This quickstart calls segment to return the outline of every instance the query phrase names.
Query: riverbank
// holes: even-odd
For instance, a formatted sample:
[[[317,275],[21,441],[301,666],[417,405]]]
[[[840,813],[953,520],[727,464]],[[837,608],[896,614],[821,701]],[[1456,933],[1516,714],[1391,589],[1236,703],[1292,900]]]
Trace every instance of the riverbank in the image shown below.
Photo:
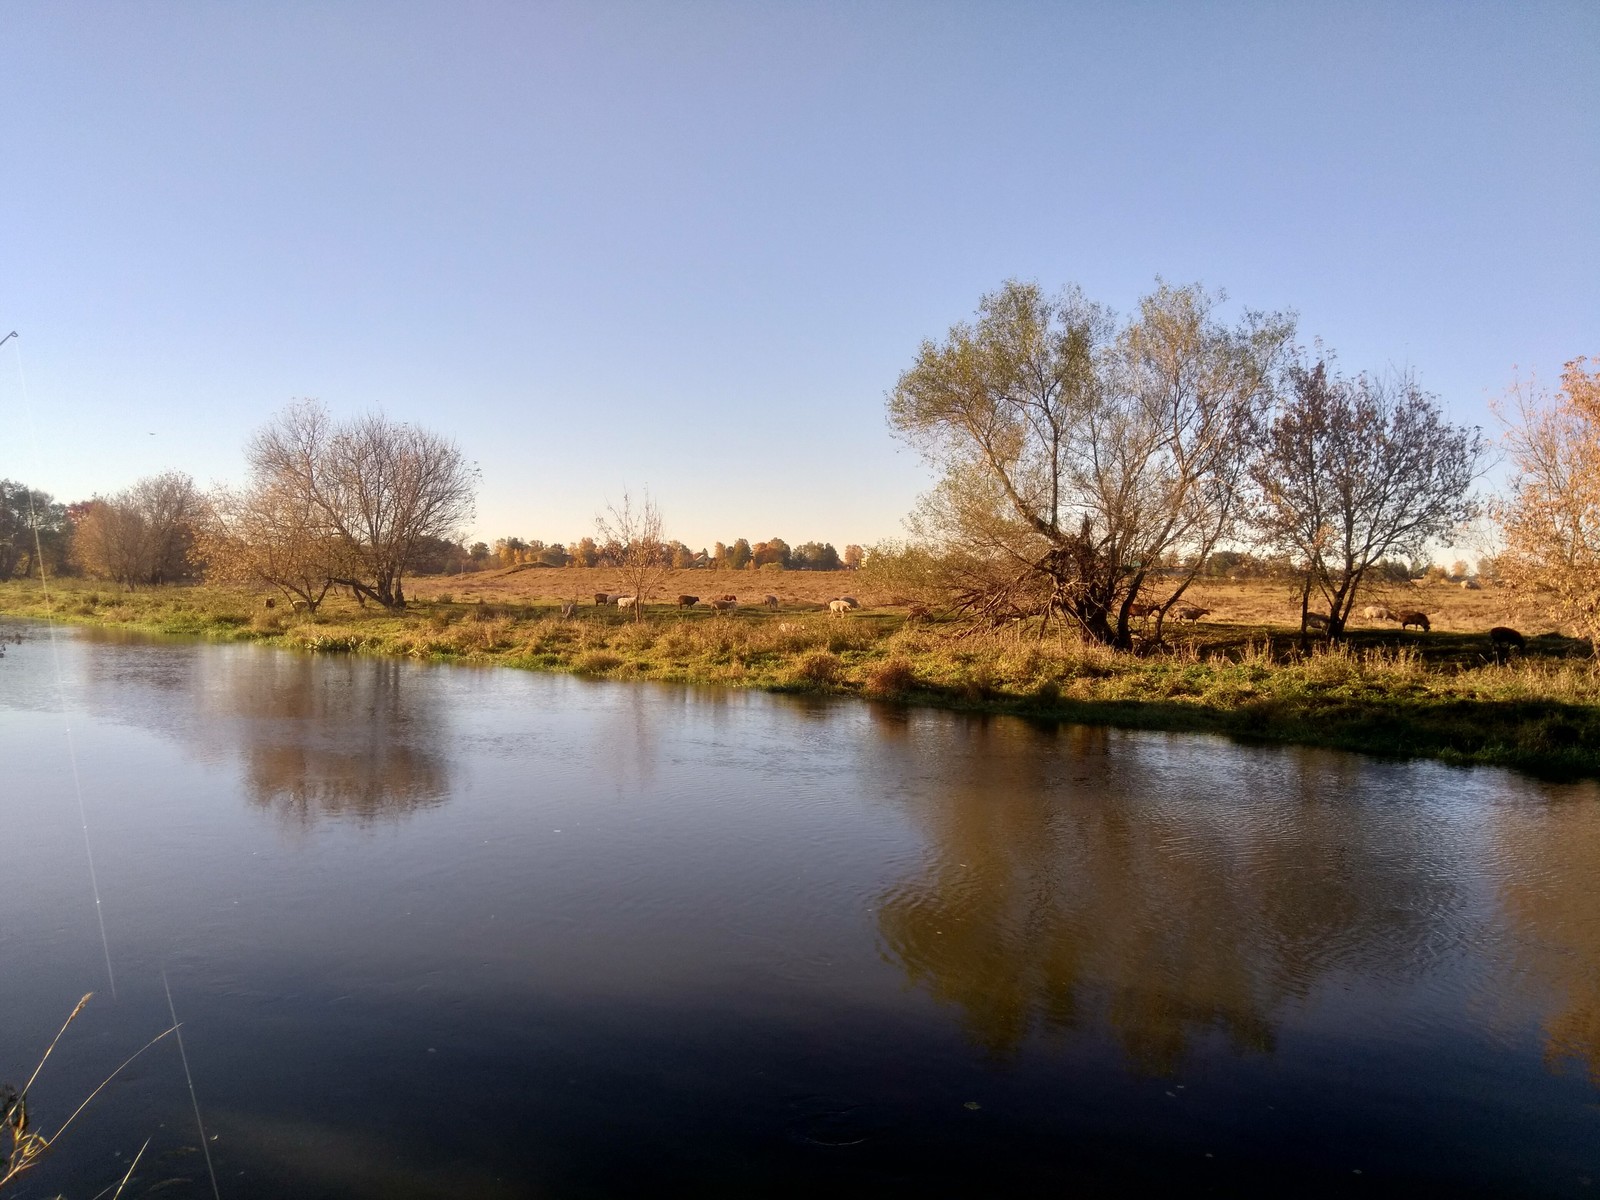
[[[909,623],[903,609],[869,610],[838,619],[809,605],[718,614],[661,607],[639,622],[613,609],[584,606],[565,620],[553,606],[424,601],[399,615],[332,601],[314,616],[265,608],[261,597],[209,587],[154,588],[131,593],[70,582],[45,599],[36,583],[0,583],[0,614],[214,639],[258,641],[303,651],[364,653],[566,672],[600,677],[858,696],[887,701],[1127,728],[1216,733],[1248,741],[1318,746],[1387,756],[1436,758],[1450,763],[1507,766],[1549,777],[1600,777],[1600,673],[1581,644],[1553,637],[1534,640],[1528,656],[1501,667],[1488,660],[1485,640],[1476,634],[1361,631],[1346,644],[1299,657],[1289,630],[1266,626],[1202,625],[1183,631],[1169,652],[1139,658],[1062,638],[999,632],[960,637],[957,625]]]

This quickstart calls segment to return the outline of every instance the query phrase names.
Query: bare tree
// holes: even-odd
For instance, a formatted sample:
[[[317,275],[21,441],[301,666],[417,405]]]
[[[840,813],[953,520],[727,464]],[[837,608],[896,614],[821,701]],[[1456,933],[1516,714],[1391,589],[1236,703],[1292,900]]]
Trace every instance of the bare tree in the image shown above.
[[[1581,357],[1565,365],[1562,389],[1552,397],[1531,381],[1513,386],[1506,438],[1515,471],[1509,497],[1494,509],[1504,540],[1504,552],[1495,559],[1495,568],[1510,585],[1546,597],[1552,617],[1571,624],[1600,654],[1600,364],[1590,371]]]
[[[1321,362],[1291,369],[1288,395],[1260,438],[1260,453],[1252,472],[1260,495],[1255,522],[1263,542],[1294,557],[1301,579],[1302,633],[1306,628],[1313,593],[1325,601],[1328,634],[1341,635],[1368,572],[1385,557],[1419,555],[1428,541],[1447,535],[1476,514],[1478,504],[1469,493],[1485,453],[1480,431],[1447,423],[1434,397],[1422,391],[1411,376],[1341,378]]]
[[[205,561],[208,579],[250,587],[270,586],[310,612],[315,612],[338,576],[348,573],[340,542],[326,533],[320,517],[303,496],[259,480],[242,490],[219,487],[212,492],[198,534],[198,548]]]
[[[636,620],[642,620],[644,603],[660,589],[671,568],[671,560],[663,530],[664,526],[660,511],[648,493],[636,505],[630,493],[625,492],[620,505],[608,505],[606,512],[596,518],[597,540],[604,545],[614,546],[615,562],[628,590],[636,599],[634,610]]]
[[[1060,614],[1097,641],[1128,647],[1130,611],[1142,593],[1163,612],[1180,598],[1194,575],[1171,578],[1157,574],[1163,559],[1185,551],[1196,564],[1233,530],[1239,518],[1253,433],[1273,396],[1277,367],[1294,329],[1288,315],[1248,312],[1232,327],[1214,315],[1221,298],[1196,287],[1158,286],[1126,324],[1073,288],[1051,301],[1034,285],[1012,282],[982,299],[976,324],[956,324],[940,346],[928,341],[888,398],[890,424],[944,473],[913,522],[914,531],[960,567],[950,589],[957,608],[984,619]]]
[[[195,525],[201,514],[202,502],[190,476],[179,471],[146,478],[112,497],[96,497],[80,512],[73,538],[74,554],[80,566],[89,573],[114,580],[131,589],[140,584],[156,584],[179,581],[191,575]]]
[[[323,406],[311,400],[291,405],[253,438],[246,451],[254,478],[308,520],[313,535],[331,542],[337,573],[333,581],[389,608],[405,607],[404,579],[420,546],[429,538],[453,538],[473,513],[478,473],[453,441],[432,432],[375,414],[336,424]]]

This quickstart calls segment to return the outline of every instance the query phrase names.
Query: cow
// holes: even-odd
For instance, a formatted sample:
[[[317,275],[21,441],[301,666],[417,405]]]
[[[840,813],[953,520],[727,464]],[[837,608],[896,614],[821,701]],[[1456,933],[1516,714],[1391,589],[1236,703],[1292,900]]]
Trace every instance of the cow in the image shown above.
[[[677,606],[681,608],[691,608],[699,602],[699,597],[685,594],[680,594],[677,598]]]
[[[834,599],[828,602],[828,608],[831,616],[837,616],[842,617],[848,614],[852,610],[852,606],[847,599]]]
[[[615,600],[616,606],[620,609],[636,609],[640,607],[640,597],[633,595],[619,596]]]
[[[718,599],[725,601],[737,602],[736,594],[728,593],[718,597]]]
[[[1304,614],[1305,628],[1327,633],[1329,626],[1329,619],[1321,614],[1309,611]]]
[[[1171,614],[1176,620],[1193,623],[1198,621],[1201,617],[1209,614],[1213,610],[1193,605],[1180,605],[1171,610]]]
[[[1481,584],[1475,579],[1464,579],[1459,586],[1464,590],[1481,590]]]
[[[1492,654],[1497,664],[1503,664],[1507,662],[1513,649],[1520,653],[1526,653],[1526,642],[1524,636],[1514,628],[1502,626],[1495,626],[1488,631]]]
[[[775,596],[769,596],[760,603],[764,604],[774,612],[778,612],[778,598]]]
[[[575,614],[577,606],[576,601],[567,601],[560,604],[560,616],[563,618],[572,618]]]
[[[912,604],[908,607],[907,622],[916,622],[925,621],[930,618],[930,610],[925,606],[921,604]]]
[[[739,606],[736,598],[730,597],[722,597],[709,601],[710,605],[715,611],[722,612],[730,611],[735,609]]]
[[[1157,606],[1144,603],[1134,603],[1129,605],[1128,610],[1129,617],[1138,619],[1147,622],[1150,615],[1157,610]]]
[[[1381,621],[1396,620],[1395,614],[1385,605],[1368,605],[1362,611],[1363,618],[1369,621]]]
[[[1413,625],[1419,626],[1424,631],[1431,631],[1429,619],[1425,613],[1414,611],[1401,613],[1399,620],[1403,631]]]
[[[608,605],[612,600],[611,595],[605,592],[596,592],[594,595],[594,605],[599,606]]]
[[[846,595],[839,598],[850,605],[854,609],[859,609],[863,606],[855,597]]]
[[[264,600],[264,607],[269,610],[275,608],[275,599],[269,596]]]

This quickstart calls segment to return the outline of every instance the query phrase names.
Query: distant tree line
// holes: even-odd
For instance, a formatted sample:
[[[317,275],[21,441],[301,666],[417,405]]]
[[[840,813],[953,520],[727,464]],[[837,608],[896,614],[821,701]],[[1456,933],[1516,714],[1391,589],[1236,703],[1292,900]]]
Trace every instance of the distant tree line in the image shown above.
[[[747,570],[767,569],[829,571],[859,568],[866,553],[861,545],[847,545],[842,556],[831,543],[811,541],[794,547],[777,537],[754,544],[743,538],[696,551],[678,540],[665,540],[658,551],[670,569]],[[466,570],[524,565],[551,567],[618,567],[627,562],[630,544],[617,538],[584,537],[569,543],[501,537],[491,545],[480,541],[463,552],[464,558],[453,569]]]

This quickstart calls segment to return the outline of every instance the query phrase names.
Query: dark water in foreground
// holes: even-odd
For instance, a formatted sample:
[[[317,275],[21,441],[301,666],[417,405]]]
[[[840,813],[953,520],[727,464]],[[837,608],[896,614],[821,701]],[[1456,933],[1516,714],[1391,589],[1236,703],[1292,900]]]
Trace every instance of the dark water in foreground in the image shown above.
[[[1326,752],[1243,748],[1219,740],[1069,728],[838,703],[112,637],[34,627],[0,662],[0,1079],[18,1083],[81,993],[98,992],[35,1088],[32,1114],[47,1128],[168,1021],[161,971],[169,978],[222,1196],[1031,1195],[1177,1188],[1226,1195],[1600,1195],[1600,790],[1426,764],[1383,764]],[[115,1183],[144,1139],[151,1144],[125,1197],[210,1195],[178,1047],[168,1038],[113,1082],[16,1194],[86,1198]],[[70,725],[117,994],[111,997],[69,754]]]

